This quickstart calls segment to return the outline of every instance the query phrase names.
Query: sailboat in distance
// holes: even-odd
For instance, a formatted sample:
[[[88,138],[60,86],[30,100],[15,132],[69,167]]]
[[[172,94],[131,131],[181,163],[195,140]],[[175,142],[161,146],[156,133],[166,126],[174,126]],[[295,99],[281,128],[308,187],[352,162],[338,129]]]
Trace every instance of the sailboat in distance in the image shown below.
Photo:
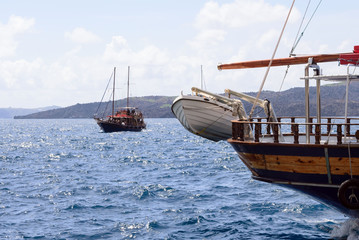
[[[129,107],[129,79],[130,67],[128,67],[127,95],[127,102],[126,107],[122,107],[116,110],[115,105],[115,86],[116,66],[113,72],[113,79],[112,104],[111,115],[107,116],[97,117],[96,113],[94,118],[97,123],[103,131],[107,133],[111,132],[130,131],[140,131],[146,127],[146,126],[142,112],[135,107]],[[102,102],[101,99],[100,106]],[[105,91],[107,91],[107,87]]]

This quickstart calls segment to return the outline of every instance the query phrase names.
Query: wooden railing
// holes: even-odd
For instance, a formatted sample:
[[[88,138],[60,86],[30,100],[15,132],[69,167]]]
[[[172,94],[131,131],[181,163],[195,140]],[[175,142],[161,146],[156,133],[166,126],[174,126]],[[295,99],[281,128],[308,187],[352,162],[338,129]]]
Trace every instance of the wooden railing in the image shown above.
[[[284,136],[293,136],[293,143],[298,144],[300,136],[306,136],[306,126],[309,126],[309,132],[310,136],[314,136],[314,144],[320,144],[322,136],[327,136],[336,137],[337,141],[337,144],[342,144],[344,136],[349,137],[356,137],[357,141],[359,141],[359,118],[347,118],[346,123],[344,118],[322,118],[321,123],[317,123],[312,120],[316,118],[310,118],[308,123],[299,123],[298,120],[304,121],[302,117],[280,117],[282,118],[277,118],[278,122],[267,122],[265,118],[256,118],[245,121],[236,120],[232,121],[232,139],[242,141],[247,140],[248,136],[245,132],[249,125],[251,130],[253,131],[254,141],[258,143],[263,136],[272,137],[274,143],[279,143],[281,134]],[[288,119],[287,121],[283,122],[284,119]]]

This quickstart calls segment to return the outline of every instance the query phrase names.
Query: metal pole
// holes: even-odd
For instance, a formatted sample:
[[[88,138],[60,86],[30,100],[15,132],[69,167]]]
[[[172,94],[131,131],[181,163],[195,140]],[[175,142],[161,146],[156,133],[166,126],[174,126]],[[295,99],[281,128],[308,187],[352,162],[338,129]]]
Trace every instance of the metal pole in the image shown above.
[[[311,64],[313,59],[309,57],[307,66],[305,68],[305,78],[306,76],[305,83],[305,104],[306,122],[306,143],[309,144],[310,142],[310,131],[308,123],[309,123],[310,112],[309,107],[309,68]]]
[[[112,96],[113,94],[112,107],[112,116],[114,116],[115,102],[115,79],[116,71],[116,67],[114,67],[114,72],[113,87],[113,92]]]
[[[201,89],[205,89],[203,87],[203,75],[202,64],[201,67],[201,72],[200,76],[201,84]]]
[[[348,108],[349,94],[349,66],[350,66],[348,63],[347,70],[347,76],[346,87],[346,91],[345,108],[345,123],[347,123]],[[346,133],[347,131],[345,127],[344,136],[345,142],[346,140],[347,133],[346,135]]]
[[[316,82],[317,99],[317,123],[321,123],[321,105],[320,88],[320,79],[317,79]],[[320,69],[318,65],[316,65],[316,75],[320,75]]]
[[[321,105],[320,90],[320,81],[318,78],[316,81],[317,97],[317,123],[321,123]]]
[[[130,71],[130,66],[128,66],[128,75],[127,90],[127,109],[129,106],[129,85]]]

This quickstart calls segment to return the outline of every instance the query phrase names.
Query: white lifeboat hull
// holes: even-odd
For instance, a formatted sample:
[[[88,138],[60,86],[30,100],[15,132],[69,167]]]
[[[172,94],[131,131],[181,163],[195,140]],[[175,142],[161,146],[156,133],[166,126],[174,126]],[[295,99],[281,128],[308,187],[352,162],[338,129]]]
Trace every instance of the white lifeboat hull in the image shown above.
[[[190,132],[213,141],[226,140],[232,136],[232,127],[231,120],[235,120],[237,118],[232,115],[232,107],[222,103],[220,103],[210,98],[199,96],[179,96],[173,102],[171,110],[183,126]]]

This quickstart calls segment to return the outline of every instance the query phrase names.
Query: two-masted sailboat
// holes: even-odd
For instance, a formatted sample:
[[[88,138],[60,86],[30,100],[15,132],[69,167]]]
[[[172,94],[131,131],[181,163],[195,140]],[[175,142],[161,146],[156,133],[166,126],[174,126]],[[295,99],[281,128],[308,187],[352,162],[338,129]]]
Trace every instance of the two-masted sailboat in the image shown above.
[[[108,132],[131,131],[140,131],[146,127],[146,126],[142,112],[135,107],[129,107],[129,79],[130,67],[128,67],[127,95],[127,103],[126,107],[122,107],[116,110],[115,103],[115,84],[116,68],[114,68],[113,75],[113,83],[112,100],[112,104],[111,115],[104,117],[94,117],[95,120],[100,127],[104,132]],[[107,91],[107,87],[105,91]]]
[[[250,117],[246,120],[238,120],[232,121],[232,136],[228,141],[236,151],[243,162],[250,170],[254,179],[284,186],[307,194],[349,216],[359,217],[359,118],[347,117],[349,84],[353,81],[359,81],[359,75],[349,74],[350,66],[359,66],[359,46],[354,46],[354,53],[330,54],[244,62],[218,65],[218,69],[238,69],[264,67],[268,67],[269,63],[273,66],[283,66],[297,64],[305,64],[305,74],[302,79],[305,84],[305,118],[294,117],[280,118],[276,121],[269,121],[265,119]],[[329,117],[321,117],[320,83],[324,81],[346,82],[345,114],[343,118]],[[327,76],[321,74],[319,63],[336,61],[348,67],[345,75]],[[311,115],[309,109],[309,81],[315,81],[317,87],[316,96],[316,116]],[[247,133],[249,127],[254,137],[250,137]],[[310,76],[309,69],[314,69],[314,74]]]

